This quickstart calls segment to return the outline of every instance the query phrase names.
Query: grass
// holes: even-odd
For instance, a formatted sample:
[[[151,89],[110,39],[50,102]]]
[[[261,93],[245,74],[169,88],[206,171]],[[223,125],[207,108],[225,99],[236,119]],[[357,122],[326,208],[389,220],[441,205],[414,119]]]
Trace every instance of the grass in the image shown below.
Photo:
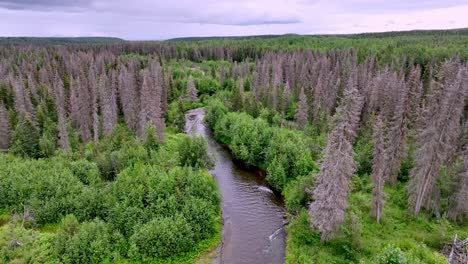
[[[446,263],[446,259],[439,254],[444,244],[450,242],[455,233],[462,237],[468,237],[468,227],[454,224],[443,218],[436,219],[424,214],[414,216],[407,211],[406,196],[403,184],[393,187],[386,186],[387,199],[381,223],[376,223],[375,219],[370,213],[370,207],[371,195],[368,188],[353,192],[349,198],[350,205],[347,212],[347,219],[342,229],[336,237],[324,244],[320,243],[320,234],[310,229],[308,216],[305,208],[293,219],[287,229],[288,233],[286,255],[286,263],[376,263],[378,256],[382,254],[385,247],[391,245],[401,248],[410,263],[424,263],[431,264]]]

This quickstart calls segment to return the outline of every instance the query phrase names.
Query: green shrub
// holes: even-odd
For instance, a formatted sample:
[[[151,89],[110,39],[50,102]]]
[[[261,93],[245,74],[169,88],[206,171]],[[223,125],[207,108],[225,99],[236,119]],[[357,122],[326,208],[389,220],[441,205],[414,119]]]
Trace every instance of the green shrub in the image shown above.
[[[10,211],[23,212],[23,205],[28,205],[37,223],[41,225],[47,223],[53,223],[58,221],[62,216],[75,211],[77,198],[81,195],[83,185],[67,166],[67,162],[59,158],[39,160],[30,160],[1,155],[0,164],[2,168],[0,171],[0,193],[4,194],[0,202],[0,207]]]
[[[208,125],[210,128],[214,129],[216,124],[217,124],[228,111],[226,107],[221,101],[217,99],[212,99],[209,103],[206,109],[206,113],[204,119],[204,120]]]
[[[407,259],[405,255],[401,250],[400,248],[390,245],[388,245],[388,246],[384,248],[383,252],[378,258],[378,263],[381,264],[404,264],[408,263]]]
[[[200,136],[194,136],[192,137],[183,137],[180,141],[177,149],[180,157],[180,162],[182,166],[190,166],[194,168],[205,168],[210,169],[214,166],[214,162],[213,157],[209,156],[207,144],[204,138]]]
[[[314,184],[314,177],[310,175],[305,176],[301,176],[294,180],[289,182],[284,189],[283,192],[286,207],[289,212],[296,214],[300,211],[301,208],[305,208],[311,200],[310,194],[306,191],[311,191]]]
[[[167,117],[167,124],[168,124],[174,127],[180,132],[184,132],[185,128],[185,111],[183,101],[179,99],[179,100],[176,101],[171,103],[168,108]]]
[[[130,239],[130,250],[129,254],[132,258],[141,259],[146,262],[153,258],[165,258],[189,251],[193,246],[194,241],[192,229],[186,220],[182,215],[175,215],[174,217],[156,218],[138,228]]]
[[[94,185],[100,183],[100,179],[99,170],[96,164],[97,163],[86,161],[88,160],[81,159],[80,160],[74,161],[70,163],[70,168],[74,176],[78,178],[83,184],[90,185]]]
[[[58,133],[57,128],[57,124],[53,122],[49,119],[45,119],[44,126],[42,135],[40,139],[39,140],[40,156],[43,157],[49,157],[53,155],[57,148],[57,135]]]
[[[57,240],[64,244],[60,245],[57,245],[57,252],[59,255],[61,260],[66,263],[103,263],[101,262],[116,260],[120,258],[120,250],[124,248],[124,242],[120,234],[112,231],[106,223],[98,219],[78,225],[77,222],[71,219],[67,219],[60,232],[61,237]]]
[[[145,139],[143,143],[147,151],[153,150],[157,150],[158,149],[160,144],[161,144],[160,140],[156,137],[156,131],[154,125],[151,123],[147,126],[146,131],[146,135]]]
[[[12,136],[11,140],[12,144],[10,149],[13,154],[25,157],[37,158],[40,154],[39,143],[39,132],[37,128],[29,117],[21,117],[18,121],[16,126],[12,132]]]
[[[209,77],[205,77],[196,80],[196,86],[200,95],[207,94],[207,95],[211,95],[215,93],[216,91],[220,89],[220,86],[219,81]]]

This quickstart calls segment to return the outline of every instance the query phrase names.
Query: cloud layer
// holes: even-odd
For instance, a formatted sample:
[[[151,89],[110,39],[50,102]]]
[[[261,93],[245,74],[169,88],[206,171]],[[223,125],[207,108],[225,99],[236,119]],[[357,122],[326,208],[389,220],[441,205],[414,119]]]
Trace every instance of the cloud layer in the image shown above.
[[[162,39],[185,36],[246,35],[296,33],[300,34],[349,33],[397,30],[467,27],[468,0],[415,0],[411,1],[403,0],[388,1],[384,0],[299,0],[295,1],[289,0],[176,0],[172,1],[156,0],[0,0],[0,36],[114,36],[129,39]]]

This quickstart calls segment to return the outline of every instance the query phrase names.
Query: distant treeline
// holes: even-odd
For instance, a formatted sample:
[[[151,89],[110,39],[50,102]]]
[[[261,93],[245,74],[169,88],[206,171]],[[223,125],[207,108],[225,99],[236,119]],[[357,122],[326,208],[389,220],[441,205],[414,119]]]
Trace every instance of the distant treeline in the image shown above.
[[[119,38],[109,37],[0,37],[0,45],[19,44],[65,44],[88,43],[108,43],[123,42],[124,40]]]

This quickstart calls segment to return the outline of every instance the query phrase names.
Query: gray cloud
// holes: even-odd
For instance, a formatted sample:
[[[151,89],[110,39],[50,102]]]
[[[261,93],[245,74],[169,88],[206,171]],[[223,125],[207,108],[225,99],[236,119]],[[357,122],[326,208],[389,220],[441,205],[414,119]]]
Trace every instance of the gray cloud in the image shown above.
[[[180,22],[187,23],[192,23],[212,25],[240,26],[266,25],[297,24],[303,21],[298,17],[288,17],[280,18],[282,17],[275,18],[262,15],[258,16],[244,16],[239,18],[229,17],[219,17],[215,16],[203,17],[193,17],[188,19],[184,19]]]
[[[304,34],[327,34],[373,32],[390,30],[433,29],[468,27],[466,16],[468,12],[468,0],[412,0],[273,0],[158,0],[7,0],[0,0],[0,36],[114,36],[132,40],[149,40],[188,36],[248,35],[293,33]]]
[[[468,2],[467,0],[390,0],[392,1],[384,0],[351,0],[349,1],[338,1],[338,5],[343,9],[349,11],[364,13],[386,13],[398,11],[402,11],[404,12],[418,10],[426,10],[431,9],[453,7],[455,6],[466,5]],[[316,0],[312,0],[312,3],[316,3]]]
[[[87,8],[91,6],[92,0],[0,0],[0,7],[2,8],[16,10],[31,10],[50,11],[59,9],[62,10],[78,10]]]

